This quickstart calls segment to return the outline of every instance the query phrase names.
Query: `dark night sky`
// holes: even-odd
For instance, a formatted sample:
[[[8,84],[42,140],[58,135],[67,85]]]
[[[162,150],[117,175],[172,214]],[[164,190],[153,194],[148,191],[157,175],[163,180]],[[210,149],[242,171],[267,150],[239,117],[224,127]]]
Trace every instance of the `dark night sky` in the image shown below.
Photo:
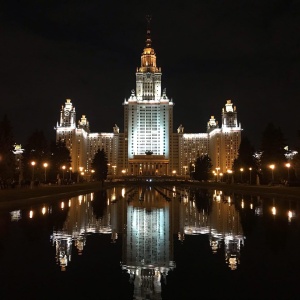
[[[221,109],[229,98],[237,107],[239,121],[253,145],[259,146],[262,131],[270,121],[281,128],[289,145],[293,146],[297,140],[297,130],[299,129],[300,95],[300,1],[250,0],[223,1],[219,0],[177,1],[103,1],[99,0],[79,1],[21,1],[11,0],[1,4],[0,19],[0,39],[1,79],[0,84],[1,118],[6,113],[11,121],[16,141],[23,144],[27,138],[35,129],[43,130],[49,140],[55,138],[54,128],[59,117],[59,111],[66,98],[71,98],[76,108],[78,120],[83,113],[87,116],[92,132],[111,132],[115,123],[123,130],[123,99],[129,97],[131,89],[135,89],[135,72],[140,63],[140,56],[145,44],[146,28],[145,15],[150,13],[152,17],[152,43],[157,55],[157,65],[162,68],[162,88],[166,88],[168,97],[174,100],[174,131],[182,123],[186,132],[205,132],[207,122],[212,114],[221,122]]]

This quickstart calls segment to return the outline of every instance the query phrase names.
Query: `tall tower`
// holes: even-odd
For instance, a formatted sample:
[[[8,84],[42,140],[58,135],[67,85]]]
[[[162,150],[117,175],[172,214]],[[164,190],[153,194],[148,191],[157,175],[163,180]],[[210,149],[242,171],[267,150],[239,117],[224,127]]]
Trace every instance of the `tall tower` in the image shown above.
[[[220,172],[225,172],[232,169],[234,160],[238,157],[238,151],[241,140],[241,133],[242,129],[240,124],[237,119],[237,111],[231,100],[227,100],[225,106],[222,110],[222,124],[220,129],[216,121],[213,116],[208,123],[207,130],[209,134],[209,153],[214,168],[219,168]]]
[[[65,142],[67,148],[69,149],[71,157],[71,165],[73,172],[77,171],[81,168],[86,169],[87,161],[87,138],[89,131],[89,123],[85,115],[83,115],[76,126],[76,115],[75,108],[72,103],[70,99],[66,99],[65,105],[61,107],[60,114],[60,120],[56,126],[56,141],[61,140]]]
[[[240,123],[238,123],[236,106],[233,106],[232,100],[227,100],[225,106],[222,110],[222,145],[223,145],[221,154],[222,160],[221,168],[224,170],[231,169],[233,165],[234,160],[238,157],[238,153],[239,147],[241,140],[241,133],[242,129]]]
[[[124,133],[127,140],[127,151],[126,155],[128,158],[127,164],[128,174],[137,175],[168,175],[169,171],[170,149],[171,139],[173,127],[173,101],[168,99],[165,88],[161,93],[161,68],[157,67],[156,62],[156,55],[152,45],[150,26],[150,17],[147,17],[147,24],[146,44],[141,56],[141,66],[137,68],[136,77],[136,91],[132,90],[130,98],[124,101]]]

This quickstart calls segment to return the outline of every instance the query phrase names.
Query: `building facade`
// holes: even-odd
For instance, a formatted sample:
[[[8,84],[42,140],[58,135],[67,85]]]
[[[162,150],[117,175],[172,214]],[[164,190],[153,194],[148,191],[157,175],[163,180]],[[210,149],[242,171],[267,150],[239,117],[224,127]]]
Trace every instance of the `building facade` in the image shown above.
[[[162,76],[161,68],[156,65],[156,54],[152,46],[149,26],[147,30],[146,44],[141,56],[141,64],[136,71],[136,90],[132,90],[130,97],[123,102],[124,114],[124,131],[120,132],[119,126],[115,125],[111,133],[91,133],[89,129],[89,122],[84,114],[76,124],[76,112],[71,100],[67,99],[60,112],[60,119],[56,127],[56,140],[63,140],[70,151],[72,162],[72,170],[90,172],[93,158],[98,149],[104,149],[107,155],[109,166],[109,173],[117,176],[124,175],[145,176],[185,175],[192,171],[193,164],[198,156],[209,154],[214,168],[221,172],[225,172],[231,169],[234,160],[237,156],[241,138],[241,126],[238,122],[236,109],[231,100],[227,100],[222,111],[222,122],[220,127],[213,115],[207,122],[207,133],[185,133],[182,124],[178,127],[177,132],[173,132],[173,114],[174,102],[167,97],[166,90],[162,88],[161,80]]]

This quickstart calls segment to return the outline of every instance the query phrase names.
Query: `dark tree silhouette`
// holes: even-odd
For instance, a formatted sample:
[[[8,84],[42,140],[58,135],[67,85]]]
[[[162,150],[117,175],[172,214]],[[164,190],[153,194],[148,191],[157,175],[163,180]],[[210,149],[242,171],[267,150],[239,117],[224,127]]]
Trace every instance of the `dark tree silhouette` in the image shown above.
[[[209,177],[209,176],[212,166],[211,160],[209,156],[207,155],[202,155],[197,158],[195,162],[195,166],[194,179],[199,181],[202,180],[207,181]]]
[[[261,174],[263,182],[270,182],[274,178],[275,182],[276,181],[280,180],[286,176],[284,176],[286,169],[285,165],[286,159],[285,155],[286,151],[284,148],[286,144],[285,143],[285,139],[283,134],[280,128],[275,127],[273,123],[269,123],[263,132],[262,136],[261,145],[261,155],[260,162]],[[269,166],[274,164],[275,166],[273,173]]]
[[[233,170],[235,175],[235,179],[236,181],[240,181],[240,175],[239,177],[241,168],[242,168],[244,173],[249,173],[249,176],[247,180],[245,179],[243,180],[249,181],[250,184],[255,181],[256,175],[258,171],[258,163],[255,157],[255,151],[249,140],[246,136],[243,136],[239,147],[237,160],[236,158],[234,161],[233,166]],[[251,181],[250,183],[250,179],[251,177]],[[250,174],[251,171],[251,176]]]
[[[294,177],[300,178],[300,130],[297,131],[298,140],[298,144],[296,148],[296,149],[298,153],[293,157],[292,162],[291,171],[292,169],[291,176],[292,180],[294,180],[295,182],[296,178]]]
[[[95,155],[91,165],[94,171],[95,171],[94,176],[95,179],[101,181],[101,183],[103,186],[104,180],[106,180],[108,172],[108,161],[107,156],[104,150],[105,149],[98,149],[98,150]]]
[[[34,179],[41,180],[45,177],[43,177],[44,172],[43,167],[43,163],[49,162],[50,155],[48,142],[43,132],[43,131],[36,130],[34,133],[29,136],[25,144],[24,150],[23,157],[24,177],[28,179],[32,177],[32,167],[31,162],[35,161],[34,170]]]
[[[9,180],[13,180],[16,170],[16,161],[13,152],[14,139],[13,137],[12,126],[6,114],[0,122],[0,178],[3,182],[7,182]]]
[[[68,170],[71,164],[71,159],[70,152],[66,145],[65,141],[64,141],[60,139],[56,142],[52,142],[51,145],[51,162],[50,160],[51,168],[48,169],[52,171],[51,172],[52,179],[54,179],[53,177],[57,178],[58,176],[61,177],[59,174],[61,174],[62,170],[62,166],[66,167]]]

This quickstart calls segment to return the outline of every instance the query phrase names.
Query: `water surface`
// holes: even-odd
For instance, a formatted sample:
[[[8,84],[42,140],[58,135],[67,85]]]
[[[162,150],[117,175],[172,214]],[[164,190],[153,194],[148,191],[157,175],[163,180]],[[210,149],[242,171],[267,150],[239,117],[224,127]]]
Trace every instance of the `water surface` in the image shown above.
[[[0,299],[51,299],[55,298],[92,299],[202,299],[294,299],[298,293],[298,285],[300,261],[299,225],[299,205],[297,200],[292,200],[235,194],[219,190],[189,189],[180,186],[150,187],[120,187],[64,199],[12,211],[6,210],[0,211],[0,271],[1,279]]]

